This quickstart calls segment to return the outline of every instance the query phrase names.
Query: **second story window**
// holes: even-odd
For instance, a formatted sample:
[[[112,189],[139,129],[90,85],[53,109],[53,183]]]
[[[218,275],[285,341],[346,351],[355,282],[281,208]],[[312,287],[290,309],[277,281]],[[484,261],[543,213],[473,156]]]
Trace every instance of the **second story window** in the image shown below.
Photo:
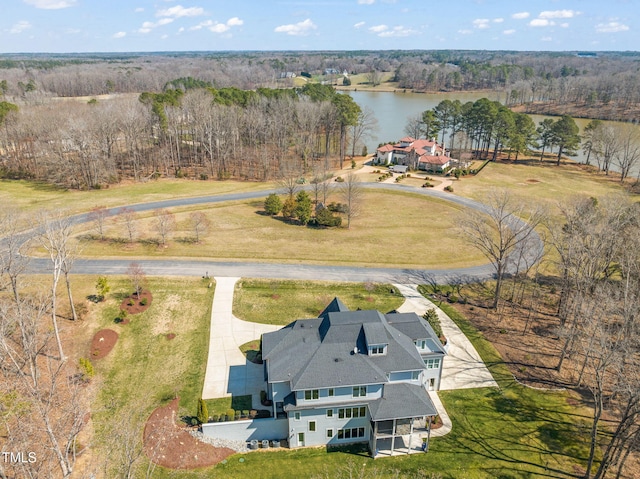
[[[313,390],[305,390],[304,393],[305,400],[315,400],[319,399],[319,390],[315,389]]]
[[[356,386],[358,387],[353,387],[353,392],[352,396],[355,397],[365,397],[367,394],[367,387],[365,386]]]

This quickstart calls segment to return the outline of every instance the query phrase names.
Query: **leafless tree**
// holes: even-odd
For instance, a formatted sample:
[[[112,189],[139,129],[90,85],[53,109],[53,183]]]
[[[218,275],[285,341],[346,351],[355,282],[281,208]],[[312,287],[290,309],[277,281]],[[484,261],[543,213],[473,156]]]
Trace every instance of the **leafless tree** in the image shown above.
[[[57,317],[57,288],[61,275],[71,267],[73,252],[70,242],[72,230],[72,224],[69,218],[63,211],[57,212],[42,212],[36,227],[38,232],[39,242],[47,252],[51,262],[52,271],[51,300],[51,314],[53,327],[60,358],[63,362],[66,359],[64,354],[59,332]],[[72,308],[71,294],[69,293]]]
[[[364,193],[360,179],[355,173],[349,172],[345,177],[343,182],[339,186],[342,199],[346,206],[347,224],[347,228],[350,229],[352,219],[353,219],[359,216],[362,210]]]
[[[371,138],[372,134],[378,129],[378,121],[370,107],[364,107],[359,113],[357,122],[351,129],[351,137],[352,147],[351,156],[354,157],[356,152],[357,145],[367,139]]]
[[[495,272],[496,283],[493,300],[492,308],[497,309],[501,296],[501,291],[503,280],[509,268],[509,264],[520,256],[517,252],[522,248],[528,246],[536,234],[535,229],[542,221],[545,213],[539,209],[530,210],[512,197],[511,193],[506,190],[498,190],[489,194],[482,201],[484,207],[482,212],[472,209],[465,210],[461,217],[459,224],[460,231],[473,247],[477,249],[492,262]]]
[[[104,230],[106,222],[110,214],[109,210],[103,206],[97,206],[92,208],[88,216],[89,219],[93,225],[94,229],[99,236],[101,240],[104,240]]]
[[[165,246],[169,235],[174,231],[175,227],[175,216],[166,209],[160,209],[155,212],[155,229],[160,236],[161,240],[161,245]]]
[[[24,216],[18,209],[11,207],[6,207],[0,214],[0,229],[3,233],[3,238],[0,238],[0,244],[2,248],[0,252],[0,277],[6,275],[9,279],[15,302],[19,304],[19,279],[27,267],[29,262],[29,257],[23,253],[27,239],[22,230],[27,225]]]
[[[135,294],[139,297],[141,291],[146,280],[146,275],[141,265],[136,262],[131,262],[127,270],[127,273]]]
[[[636,125],[625,124],[617,128],[617,135],[619,138],[619,148],[614,154],[614,160],[620,171],[621,181],[625,180],[631,171],[640,161],[640,128]]]
[[[130,243],[133,243],[137,236],[137,215],[135,211],[130,208],[124,207],[119,211],[118,215],[122,223],[123,222],[128,235],[128,239]]]
[[[206,234],[210,226],[210,222],[206,215],[201,211],[196,211],[191,213],[189,217],[190,221],[194,234],[196,243],[200,243],[200,237],[204,234]]]

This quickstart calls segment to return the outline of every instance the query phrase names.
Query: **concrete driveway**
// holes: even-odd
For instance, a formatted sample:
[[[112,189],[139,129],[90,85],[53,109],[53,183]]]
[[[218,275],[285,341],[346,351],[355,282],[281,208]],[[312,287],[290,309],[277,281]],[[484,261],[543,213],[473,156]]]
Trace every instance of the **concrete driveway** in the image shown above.
[[[448,353],[444,360],[440,390],[447,390],[482,387],[497,387],[497,384],[472,344],[454,322],[441,310],[418,292],[416,285],[394,284],[407,300],[397,311],[401,312],[414,312],[421,316],[429,309],[433,308],[437,311],[441,324],[443,332],[448,341]]]
[[[260,338],[261,334],[279,329],[281,326],[267,325],[243,321],[232,315],[234,287],[239,277],[215,277],[216,285],[212,307],[209,347],[206,371],[202,395],[203,399],[226,397],[234,395],[252,395],[254,409],[260,406],[259,392],[266,387],[262,366],[249,362],[239,348],[242,344]]]

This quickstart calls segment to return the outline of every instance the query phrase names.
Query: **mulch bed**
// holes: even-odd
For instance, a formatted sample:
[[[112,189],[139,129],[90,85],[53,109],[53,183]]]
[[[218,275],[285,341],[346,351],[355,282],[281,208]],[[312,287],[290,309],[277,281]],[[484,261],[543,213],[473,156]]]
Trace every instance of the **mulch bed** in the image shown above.
[[[186,427],[180,427],[176,422],[179,398],[175,398],[167,405],[153,411],[146,423],[143,437],[145,454],[153,462],[164,467],[172,469],[192,469],[213,466],[236,452],[228,448],[218,448],[199,441],[191,435]]]
[[[100,359],[105,357],[114,347],[119,337],[118,333],[110,329],[104,329],[97,332],[92,339],[91,348],[91,359]]]
[[[151,291],[146,290],[142,290],[139,295],[139,297],[134,293],[124,299],[121,304],[120,307],[121,310],[126,310],[129,315],[142,313],[143,312],[150,307],[153,298]],[[146,304],[140,304],[146,300]]]

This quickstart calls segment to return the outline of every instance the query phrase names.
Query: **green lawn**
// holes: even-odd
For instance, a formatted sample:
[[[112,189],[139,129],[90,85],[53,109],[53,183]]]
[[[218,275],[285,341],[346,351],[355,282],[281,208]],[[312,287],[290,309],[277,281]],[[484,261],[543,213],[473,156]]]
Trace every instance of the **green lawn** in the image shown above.
[[[484,257],[473,248],[469,248],[461,237],[454,233],[455,218],[459,209],[456,205],[408,192],[367,191],[364,196],[362,214],[352,222],[352,228],[326,229],[298,226],[263,214],[263,200],[225,203],[175,210],[177,227],[165,248],[158,246],[158,233],[154,230],[155,218],[150,212],[137,222],[141,240],[131,245],[123,239],[127,237],[124,225],[111,218],[104,234],[111,240],[87,239],[87,235],[95,234],[87,224],[82,227],[80,244],[83,256],[100,257],[180,257],[289,263],[332,264],[418,268],[438,268],[471,266],[485,263]],[[204,212],[212,225],[200,243],[194,243],[189,214],[197,209]],[[336,195],[329,201],[341,201]]]
[[[98,443],[113,430],[115,422],[138,408],[137,414],[146,418],[151,411],[176,396],[180,397],[179,415],[191,416],[196,414],[197,400],[202,392],[208,347],[210,318],[213,291],[201,279],[187,278],[149,278],[147,288],[154,294],[151,306],[143,313],[128,316],[129,324],[116,324],[113,319],[118,316],[120,303],[130,290],[129,282],[125,279],[109,278],[112,290],[101,307],[101,312],[91,326],[92,334],[103,328],[114,329],[119,335],[118,342],[106,358],[93,361],[100,381],[100,388],[92,408],[94,423],[97,427]],[[176,335],[172,340],[166,337],[170,332]]]
[[[96,206],[112,207],[131,204],[150,202],[181,197],[216,195],[235,192],[251,191],[273,187],[273,184],[252,182],[224,181],[202,181],[179,179],[166,179],[141,183],[125,182],[105,189],[85,191],[67,190],[43,183],[18,180],[8,180],[0,179],[0,200],[5,204],[12,204],[25,210],[30,211],[41,209],[62,209],[75,213],[87,211]]]
[[[233,309],[234,315],[244,320],[260,323],[285,325],[296,319],[315,318],[330,302],[335,297],[339,297],[342,302],[352,310],[361,309],[376,309],[385,313],[397,308],[404,302],[404,298],[390,285],[384,284],[339,283],[330,282],[264,280],[242,279],[236,284]]]

